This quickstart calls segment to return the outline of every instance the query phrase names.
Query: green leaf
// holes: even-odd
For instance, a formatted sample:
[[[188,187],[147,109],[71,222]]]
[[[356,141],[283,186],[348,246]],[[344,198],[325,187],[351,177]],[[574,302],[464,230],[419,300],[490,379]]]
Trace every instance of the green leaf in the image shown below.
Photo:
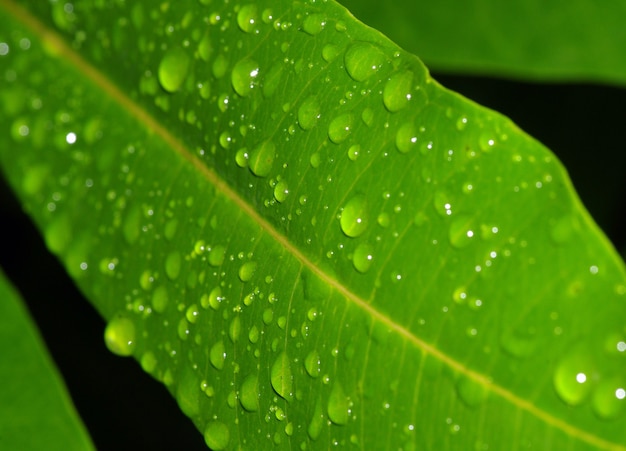
[[[563,169],[551,153],[505,118],[437,85],[419,60],[357,21],[337,3],[261,2],[235,6],[219,2],[104,4],[86,1],[70,6],[32,1],[31,12],[3,0],[0,24],[4,71],[0,160],[6,176],[41,229],[48,244],[109,323],[104,335],[111,351],[134,356],[148,373],[164,383],[213,449],[288,447],[313,449],[352,444],[368,449],[505,449],[511,446],[624,449],[624,401],[626,276],[623,263],[581,205]]]
[[[418,54],[431,69],[449,72],[504,76],[519,79],[562,81],[594,81],[622,85],[626,83],[626,61],[623,50],[626,46],[626,33],[623,26],[626,10],[623,2],[593,2],[586,0],[576,0],[567,2],[515,0],[506,2],[477,0],[469,1],[414,1],[390,0],[381,7],[381,3],[374,0],[341,0],[360,19],[383,32],[405,49]]]
[[[33,450],[37,449],[58,450],[94,450],[85,428],[77,414],[60,376],[18,294],[0,270],[0,343],[2,343],[2,356],[0,364],[0,444],[6,449]]]

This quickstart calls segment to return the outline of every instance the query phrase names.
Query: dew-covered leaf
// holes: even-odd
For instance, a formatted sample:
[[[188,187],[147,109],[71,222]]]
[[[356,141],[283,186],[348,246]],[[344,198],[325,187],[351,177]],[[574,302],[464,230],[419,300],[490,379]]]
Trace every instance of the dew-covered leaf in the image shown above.
[[[374,0],[341,0],[359,19],[380,30],[405,49],[416,53],[432,70],[538,80],[565,81],[594,81],[624,86],[626,82],[626,59],[623,52],[626,47],[626,32],[623,25],[626,18],[626,5],[622,2],[595,2],[587,0],[575,0],[566,2],[517,0],[503,2],[496,0],[469,0],[418,1],[391,0],[384,3]]]
[[[437,85],[420,61],[357,20],[335,2],[270,1],[240,4],[213,1],[164,3],[138,2],[118,4],[86,1],[73,4],[30,2],[29,12],[6,0],[1,5],[2,123],[0,159],[4,173],[43,232],[48,245],[107,320],[106,343],[114,353],[135,356],[145,371],[164,383],[213,449],[234,449],[359,447],[363,449],[507,449],[512,446],[558,449],[624,449],[626,275],[624,265],[577,199],[563,168],[551,153],[505,118]]]
[[[58,372],[39,335],[19,295],[11,285],[2,271],[0,273],[0,444],[3,449],[28,450],[46,449],[51,450],[94,450],[89,437],[75,410],[69,395]]]

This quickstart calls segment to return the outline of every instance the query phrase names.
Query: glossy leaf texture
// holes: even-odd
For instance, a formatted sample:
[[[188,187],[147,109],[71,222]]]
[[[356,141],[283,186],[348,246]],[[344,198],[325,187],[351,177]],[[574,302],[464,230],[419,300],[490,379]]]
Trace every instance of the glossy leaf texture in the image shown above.
[[[518,79],[561,81],[594,81],[624,86],[626,82],[626,61],[623,50],[626,46],[626,32],[623,26],[626,15],[626,5],[622,2],[595,2],[588,0],[561,1],[515,0],[507,2],[476,0],[413,1],[391,0],[381,7],[380,3],[373,0],[345,0],[340,1],[360,19],[383,32],[406,50],[416,53],[433,70],[455,73],[472,73],[492,76],[496,75]]]
[[[505,118],[441,87],[430,77],[423,64],[333,2],[198,2],[113,4],[88,1],[72,4],[29,2],[28,10],[4,0],[0,22],[3,67],[1,157],[3,171],[46,237],[47,242],[108,322],[105,339],[113,353],[136,357],[145,371],[164,383],[213,449],[324,448],[335,446],[368,449],[505,449],[511,446],[562,449],[624,449],[626,275],[624,265],[577,199],[563,168],[551,153]]]
[[[0,359],[0,443],[3,448],[29,450],[41,449],[58,450],[94,450],[93,446],[83,424],[76,412],[69,395],[39,335],[36,327],[29,315],[19,295],[10,284],[4,273],[0,272],[0,343],[2,343],[2,354]]]

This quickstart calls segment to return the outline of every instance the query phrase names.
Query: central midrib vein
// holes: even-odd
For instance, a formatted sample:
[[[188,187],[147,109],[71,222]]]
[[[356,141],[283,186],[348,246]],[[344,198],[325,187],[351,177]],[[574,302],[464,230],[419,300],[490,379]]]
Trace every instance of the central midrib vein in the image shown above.
[[[65,43],[61,37],[11,0],[0,0],[5,9],[36,34],[48,46],[55,49],[57,56],[62,56],[95,85],[105,92],[142,125],[156,134],[177,153],[191,164],[218,191],[236,205],[253,221],[295,258],[336,291],[380,322],[422,351],[430,355],[519,408],[526,411],[556,428],[591,445],[607,449],[626,451],[626,447],[608,441],[575,427],[556,417],[540,409],[501,386],[491,382],[488,377],[470,369],[446,354],[416,336],[412,332],[377,310],[364,300],[324,272],[267,221],[214,171],[205,165],[150,114],[126,95],[112,82]]]

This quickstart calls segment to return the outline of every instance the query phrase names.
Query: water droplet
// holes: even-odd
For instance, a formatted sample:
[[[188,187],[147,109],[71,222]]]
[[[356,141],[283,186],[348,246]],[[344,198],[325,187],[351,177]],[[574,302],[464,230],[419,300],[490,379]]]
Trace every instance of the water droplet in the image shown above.
[[[342,231],[349,237],[357,237],[363,234],[369,223],[369,215],[367,209],[367,203],[364,195],[356,195],[346,203],[341,213],[340,222]]]
[[[325,422],[324,414],[320,400],[318,399],[315,406],[311,420],[308,427],[307,432],[309,436],[312,440],[316,440],[320,435]]]
[[[244,409],[250,412],[254,412],[258,411],[259,407],[259,401],[258,378],[256,375],[250,374],[243,381],[241,387],[239,398],[241,404]]]
[[[472,217],[468,215],[460,215],[450,224],[449,233],[449,240],[452,245],[457,248],[463,248],[469,245],[473,240],[477,232],[474,226],[474,222]]]
[[[282,351],[272,365],[271,372],[271,384],[276,393],[284,399],[290,401],[293,397],[293,376],[291,370],[289,359],[286,352]]]
[[[371,266],[373,261],[373,246],[369,244],[365,243],[360,243],[356,248],[353,255],[353,264],[356,270],[362,273],[367,272]]]
[[[362,82],[377,72],[385,61],[385,56],[380,48],[368,42],[359,42],[357,41],[349,47],[344,56],[344,62],[346,70],[350,76],[356,81]]]
[[[136,345],[135,341],[136,337],[135,325],[128,317],[122,316],[115,316],[107,325],[104,334],[105,343],[108,349],[113,353],[120,356],[128,356],[132,355]]]
[[[352,114],[348,113],[336,117],[330,122],[328,130],[328,135],[330,139],[333,143],[338,144],[346,140],[350,134],[352,130],[354,118]]]
[[[210,249],[208,259],[208,263],[212,266],[221,266],[224,260],[226,250],[225,246],[221,245],[216,245]]]
[[[622,414],[626,401],[626,384],[623,377],[615,376],[600,381],[593,394],[592,401],[593,410],[600,418],[608,420],[614,419]]]
[[[487,398],[488,392],[485,386],[463,375],[456,384],[457,392],[462,400],[470,407],[475,407],[481,404]]]
[[[180,339],[184,341],[188,338],[190,332],[189,327],[189,325],[185,318],[183,318],[179,321],[178,325],[177,332]]]
[[[181,267],[181,262],[182,258],[180,252],[174,251],[169,254],[166,258],[165,263],[165,270],[166,274],[170,280],[175,280],[179,276]]]
[[[412,87],[414,76],[413,72],[409,71],[404,71],[406,72],[397,73],[391,76],[383,88],[383,102],[388,111],[392,112],[396,112],[406,107],[412,96]]]
[[[223,341],[219,341],[211,347],[209,355],[211,364],[217,369],[219,370],[223,369],[226,356],[225,347]]]
[[[312,154],[310,158],[310,163],[311,167],[316,168],[318,168],[320,165],[321,161],[321,157],[319,153],[317,152],[316,152]]]
[[[434,195],[433,200],[434,205],[437,212],[440,216],[445,217],[452,215],[452,207],[450,198],[448,194],[442,191],[436,191]]]
[[[219,421],[210,421],[205,428],[204,433],[204,438],[206,443],[209,448],[215,451],[220,451],[226,449],[229,443],[230,437],[230,433],[227,425]]]
[[[263,95],[267,98],[272,97],[277,90],[281,86],[281,82],[283,71],[283,67],[280,65],[274,65],[276,66],[271,66],[268,70],[264,72],[264,77],[262,85],[262,91]]]
[[[569,241],[575,234],[579,226],[576,218],[572,215],[567,214],[563,216],[554,222],[550,232],[550,235],[553,241],[557,244],[563,244]]]
[[[253,33],[257,30],[257,26],[259,21],[258,13],[258,9],[256,4],[249,4],[241,7],[237,15],[237,24],[241,30],[247,33]]]
[[[189,67],[190,59],[185,50],[179,47],[175,47],[168,50],[159,64],[158,73],[158,78],[161,85],[165,90],[172,93],[178,91],[187,77]]]
[[[583,402],[591,392],[593,382],[596,376],[596,368],[591,354],[583,348],[578,348],[571,352],[561,359],[554,374],[553,380],[555,389],[557,393],[564,402],[570,405],[577,405]]]
[[[311,377],[316,378],[320,375],[321,369],[321,361],[319,353],[315,349],[314,351],[309,352],[305,359],[305,368],[307,372]]]
[[[196,304],[192,304],[186,311],[186,318],[188,322],[193,324],[196,323],[200,312],[199,311],[198,307]]]
[[[288,184],[284,180],[280,180],[282,181],[277,182],[274,188],[274,196],[276,200],[280,203],[284,202],[288,196],[289,192]]]
[[[493,146],[495,145],[495,141],[491,135],[485,132],[480,135],[479,140],[479,145],[480,149],[484,152],[488,152],[492,150]]]
[[[323,47],[322,52],[322,57],[326,62],[330,62],[336,58],[339,54],[340,50],[337,45],[332,44],[328,44]]]
[[[338,425],[344,425],[348,422],[349,414],[349,401],[344,392],[343,388],[339,382],[335,382],[331,390],[328,401],[327,412],[329,417],[332,422]]]
[[[244,97],[248,96],[255,85],[257,77],[259,73],[259,66],[256,61],[249,59],[243,59],[234,65],[231,75],[231,81],[234,89],[240,96]]]
[[[155,355],[150,351],[146,351],[142,356],[140,362],[142,369],[148,373],[152,374],[156,368],[158,363]]]
[[[357,160],[359,156],[361,151],[361,146],[358,144],[356,144],[351,146],[348,150],[348,157],[351,161],[355,161]]]
[[[275,146],[273,142],[268,140],[261,143],[251,152],[248,167],[253,174],[259,177],[265,177],[269,175],[272,169],[275,157]]]
[[[533,330],[522,331],[524,330],[509,330],[505,331],[501,337],[500,342],[503,349],[506,352],[511,356],[521,358],[530,356],[535,350],[537,343]]]
[[[256,262],[250,261],[243,264],[240,268],[238,273],[239,279],[243,282],[247,282],[251,280],[255,273],[258,266]]]
[[[316,96],[310,96],[304,100],[298,109],[297,115],[298,119],[298,123],[303,130],[309,130],[313,128],[320,117],[320,105],[318,100]]]
[[[326,24],[326,18],[321,14],[309,14],[303,22],[302,27],[305,32],[312,36],[319,34],[324,28]]]
[[[255,344],[258,342],[259,338],[260,335],[259,330],[256,326],[252,326],[252,327],[249,332],[248,336],[250,343]]]
[[[265,325],[269,325],[273,321],[274,313],[270,308],[268,308],[264,310],[262,317],[262,319]]]
[[[166,286],[158,286],[154,291],[152,295],[151,303],[153,308],[155,312],[159,313],[163,313],[167,307],[169,300],[168,292]]]
[[[409,122],[402,125],[398,130],[395,141],[397,149],[402,153],[407,153],[415,147],[417,143],[417,135],[415,131],[415,127],[413,123]]]

